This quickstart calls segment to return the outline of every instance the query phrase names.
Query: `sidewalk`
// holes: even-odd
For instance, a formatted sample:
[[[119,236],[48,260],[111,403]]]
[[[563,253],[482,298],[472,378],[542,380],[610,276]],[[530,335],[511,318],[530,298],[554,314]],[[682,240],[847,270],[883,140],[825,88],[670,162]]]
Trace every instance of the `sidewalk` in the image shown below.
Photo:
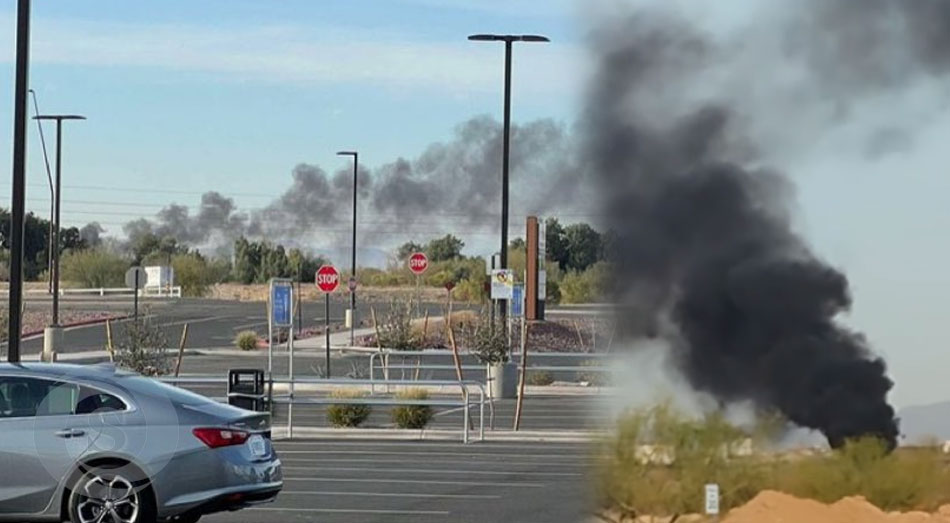
[[[296,340],[294,343],[295,350],[325,350],[326,342],[325,334],[321,334],[310,338]],[[341,331],[331,332],[330,337],[330,345],[337,348],[341,347],[352,348],[350,341],[350,330]],[[370,328],[359,328],[354,331],[356,338],[371,335],[376,332],[371,326]],[[284,344],[280,346],[283,348]]]

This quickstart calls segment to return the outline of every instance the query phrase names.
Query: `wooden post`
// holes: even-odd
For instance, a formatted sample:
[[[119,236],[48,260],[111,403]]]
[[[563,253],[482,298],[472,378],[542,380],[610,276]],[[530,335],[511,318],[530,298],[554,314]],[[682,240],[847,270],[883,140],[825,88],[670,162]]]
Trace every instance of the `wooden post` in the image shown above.
[[[453,354],[453,359],[456,370],[457,378],[460,383],[464,380],[461,365],[459,353],[454,334],[454,329],[450,322],[448,325],[448,335]],[[469,429],[473,429],[473,423],[470,417],[469,420]]]
[[[514,424],[514,430],[517,431],[520,429],[520,424],[523,405],[526,380],[527,360],[527,334],[528,324],[526,318],[523,317],[521,328],[521,351],[522,353],[518,397],[517,400]]]
[[[183,359],[184,349],[186,343],[188,331],[188,325],[186,322],[183,326],[182,335],[180,341],[175,371],[175,376],[178,377],[179,375]]]
[[[376,344],[378,349],[382,349],[380,338],[380,334],[375,306],[371,307],[371,313],[376,339]]]
[[[422,343],[424,347],[427,339],[427,334],[429,319],[429,313],[428,308],[426,308],[424,318],[422,338]]]
[[[107,320],[105,324],[107,342],[106,347],[108,354],[109,352],[110,361],[113,362],[115,361],[115,351],[113,343],[113,339],[111,325],[111,320]]]

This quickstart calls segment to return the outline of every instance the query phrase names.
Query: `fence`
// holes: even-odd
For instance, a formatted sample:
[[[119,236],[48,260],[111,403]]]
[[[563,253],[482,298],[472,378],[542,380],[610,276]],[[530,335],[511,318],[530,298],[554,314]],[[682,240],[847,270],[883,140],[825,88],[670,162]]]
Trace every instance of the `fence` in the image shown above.
[[[403,381],[309,378],[298,378],[272,377],[269,381],[269,390],[267,395],[271,406],[284,404],[288,406],[287,427],[288,437],[293,437],[293,406],[298,405],[331,405],[335,404],[400,406],[411,405],[454,407],[463,409],[462,443],[469,443],[470,411],[473,405],[471,389],[477,389],[478,394],[479,422],[478,437],[480,441],[484,441],[486,392],[483,384],[472,381],[448,380]],[[374,391],[376,386],[415,387],[425,386],[458,388],[461,393],[461,399],[457,400],[430,399],[422,400],[414,400],[377,397],[351,398],[298,396],[295,390],[295,385],[328,386],[349,386],[370,387]],[[228,384],[228,378],[210,375],[192,375],[179,377],[169,376],[156,378],[160,381],[174,385],[191,384],[205,385]],[[274,395],[274,385],[287,386],[287,394]],[[222,397],[213,399],[221,401]],[[249,397],[245,393],[240,396]]]
[[[117,287],[107,288],[104,287],[100,288],[60,288],[60,296],[71,295],[95,295],[102,296],[127,295],[131,296],[135,293],[134,289],[123,287]],[[139,292],[139,296],[144,297],[156,297],[179,298],[182,296],[182,288],[179,286],[171,287],[148,287],[143,289]],[[27,290],[25,294],[51,294],[46,290]]]
[[[430,370],[456,371],[455,364],[389,363],[390,357],[395,357],[405,362],[406,358],[420,360],[433,357],[451,357],[453,352],[448,350],[398,351],[388,349],[383,349],[369,354],[369,378],[374,380],[377,365],[383,373],[384,379],[390,380],[390,370],[411,370],[415,371]],[[610,372],[611,368],[607,366],[583,365],[546,365],[535,363],[528,363],[527,370],[535,371],[564,372]],[[563,360],[576,359],[587,361],[610,358],[611,354],[599,353],[535,353],[528,356],[530,361],[535,361],[539,358],[555,358]],[[485,374],[487,381],[488,366],[484,364],[464,364],[459,367],[464,371],[473,371]],[[511,361],[520,364],[521,354],[512,354]],[[460,354],[460,356],[471,356],[471,354]]]

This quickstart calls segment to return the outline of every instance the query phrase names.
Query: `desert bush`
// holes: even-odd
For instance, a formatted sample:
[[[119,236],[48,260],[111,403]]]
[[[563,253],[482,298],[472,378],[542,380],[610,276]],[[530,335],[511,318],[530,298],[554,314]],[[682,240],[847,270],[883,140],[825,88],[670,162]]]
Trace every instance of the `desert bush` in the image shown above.
[[[201,297],[206,295],[211,284],[214,283],[214,276],[206,260],[198,254],[192,253],[187,254],[178,254],[171,257],[171,266],[173,267],[176,284],[182,286],[182,295],[190,297]]]
[[[719,412],[698,419],[686,417],[665,403],[651,408],[632,411],[620,419],[615,434],[602,442],[596,459],[596,481],[602,504],[630,516],[668,516],[699,511],[703,507],[704,484],[719,483],[722,494],[721,504],[724,511],[747,502],[763,490],[779,490],[798,497],[833,502],[848,496],[862,496],[883,510],[934,510],[950,501],[950,472],[943,466],[939,448],[889,451],[883,442],[872,437],[849,442],[844,448],[826,454],[790,456],[786,457],[751,452],[751,444],[763,435],[775,435],[775,420],[766,417],[765,427],[741,429],[729,424]]]
[[[104,249],[71,250],[61,259],[62,280],[87,288],[114,287],[123,286],[125,273],[130,263],[120,256]]]
[[[357,427],[365,421],[371,414],[371,405],[341,403],[328,406],[327,411],[327,419],[334,427]],[[343,390],[342,389],[331,392],[331,397],[339,399],[360,399],[365,397],[366,393],[362,391]]]
[[[379,326],[379,342],[382,347],[400,351],[413,351],[420,350],[423,341],[412,325],[412,301],[401,304],[392,301],[388,312]]]
[[[146,376],[161,376],[169,373],[171,369],[171,361],[167,352],[167,340],[163,331],[147,317],[138,321],[127,322],[115,350],[115,362],[120,366]]]
[[[427,425],[433,416],[433,412],[430,406],[424,405],[401,405],[393,408],[392,413],[392,420],[399,428],[414,429],[422,429]],[[400,400],[426,400],[430,397],[426,390],[413,388],[401,391],[396,394],[396,398]]]
[[[548,386],[554,383],[555,379],[552,373],[547,371],[528,371],[526,374],[526,384],[534,386]]]
[[[582,272],[573,271],[564,275],[559,285],[560,301],[564,303],[588,303],[604,299],[610,279],[610,268],[606,262],[598,262]]]
[[[505,322],[498,317],[492,319],[488,311],[482,311],[478,316],[477,320],[465,326],[463,332],[466,344],[472,354],[483,363],[494,364],[508,362],[510,354],[510,347]]]
[[[249,331],[243,331],[237,334],[234,341],[234,345],[239,349],[245,351],[250,351],[257,348],[258,336],[256,332],[248,330]]]
[[[585,382],[594,387],[604,387],[610,385],[610,372],[606,372],[598,369],[592,369],[579,372],[578,375],[578,381]],[[582,367],[601,367],[605,365],[606,361],[586,360],[580,363]]]
[[[457,282],[456,286],[453,291],[453,297],[456,301],[472,303],[484,303],[487,297],[485,290],[485,277],[476,275]]]

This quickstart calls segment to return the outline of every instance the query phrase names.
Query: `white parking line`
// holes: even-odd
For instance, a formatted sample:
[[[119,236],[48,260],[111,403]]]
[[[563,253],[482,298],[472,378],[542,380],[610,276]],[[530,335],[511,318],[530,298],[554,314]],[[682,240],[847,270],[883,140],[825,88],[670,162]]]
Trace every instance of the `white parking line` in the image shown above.
[[[505,459],[481,460],[439,460],[427,459],[426,462],[430,464],[448,466],[463,465],[500,465],[546,467],[584,468],[587,464],[579,463],[551,463],[524,461],[513,461]],[[336,459],[332,458],[326,459],[288,458],[281,456],[282,464],[287,465],[295,463],[325,463],[358,464],[362,463],[373,464],[405,464],[409,460],[377,459]]]
[[[546,485],[541,483],[517,482],[480,482],[458,481],[426,480],[404,479],[337,478],[313,477],[284,477],[285,482],[295,481],[298,482],[323,482],[346,483],[383,483],[404,484],[470,486],[497,487],[543,488]]]
[[[435,494],[413,493],[360,492],[330,491],[287,491],[285,490],[280,492],[280,496],[295,495],[307,495],[343,497],[382,497],[405,498],[436,499],[444,498],[447,499],[499,499],[503,496],[497,495],[463,494]]]
[[[467,450],[464,444],[456,443],[426,442],[376,441],[349,441],[298,440],[294,441],[280,441],[276,445],[279,451],[285,446],[294,446],[303,445],[318,446],[322,449],[337,447],[367,447],[373,449],[384,447],[410,447],[415,449],[426,448],[451,448],[463,450]],[[489,450],[504,449],[513,450],[538,449],[539,445],[533,444],[520,444],[498,443],[483,443],[482,448]],[[590,446],[586,444],[574,444],[570,445],[545,443],[539,447],[544,449],[583,450]]]
[[[287,508],[267,507],[265,508],[252,508],[247,510],[267,512],[289,512],[308,513],[353,514],[392,515],[436,516],[447,516],[451,513],[448,511],[431,511],[409,510],[389,510],[381,509],[377,510],[371,509],[330,509],[308,508]]]
[[[581,460],[588,459],[587,455],[578,454],[576,455],[554,454],[525,454],[503,453],[467,453],[445,452],[398,452],[365,450],[355,451],[325,450],[316,451],[310,450],[282,450],[278,449],[278,454],[292,454],[341,455],[359,455],[363,456],[372,455],[415,456],[429,457],[434,456],[463,457],[502,457],[525,458],[551,459],[560,460]]]
[[[582,473],[564,472],[556,472],[506,471],[452,470],[391,468],[341,467],[305,467],[283,466],[282,470],[325,471],[365,472],[386,473],[415,474],[443,474],[450,475],[454,474],[475,475],[501,475],[505,476],[520,475],[562,477],[575,477],[582,476]]]

